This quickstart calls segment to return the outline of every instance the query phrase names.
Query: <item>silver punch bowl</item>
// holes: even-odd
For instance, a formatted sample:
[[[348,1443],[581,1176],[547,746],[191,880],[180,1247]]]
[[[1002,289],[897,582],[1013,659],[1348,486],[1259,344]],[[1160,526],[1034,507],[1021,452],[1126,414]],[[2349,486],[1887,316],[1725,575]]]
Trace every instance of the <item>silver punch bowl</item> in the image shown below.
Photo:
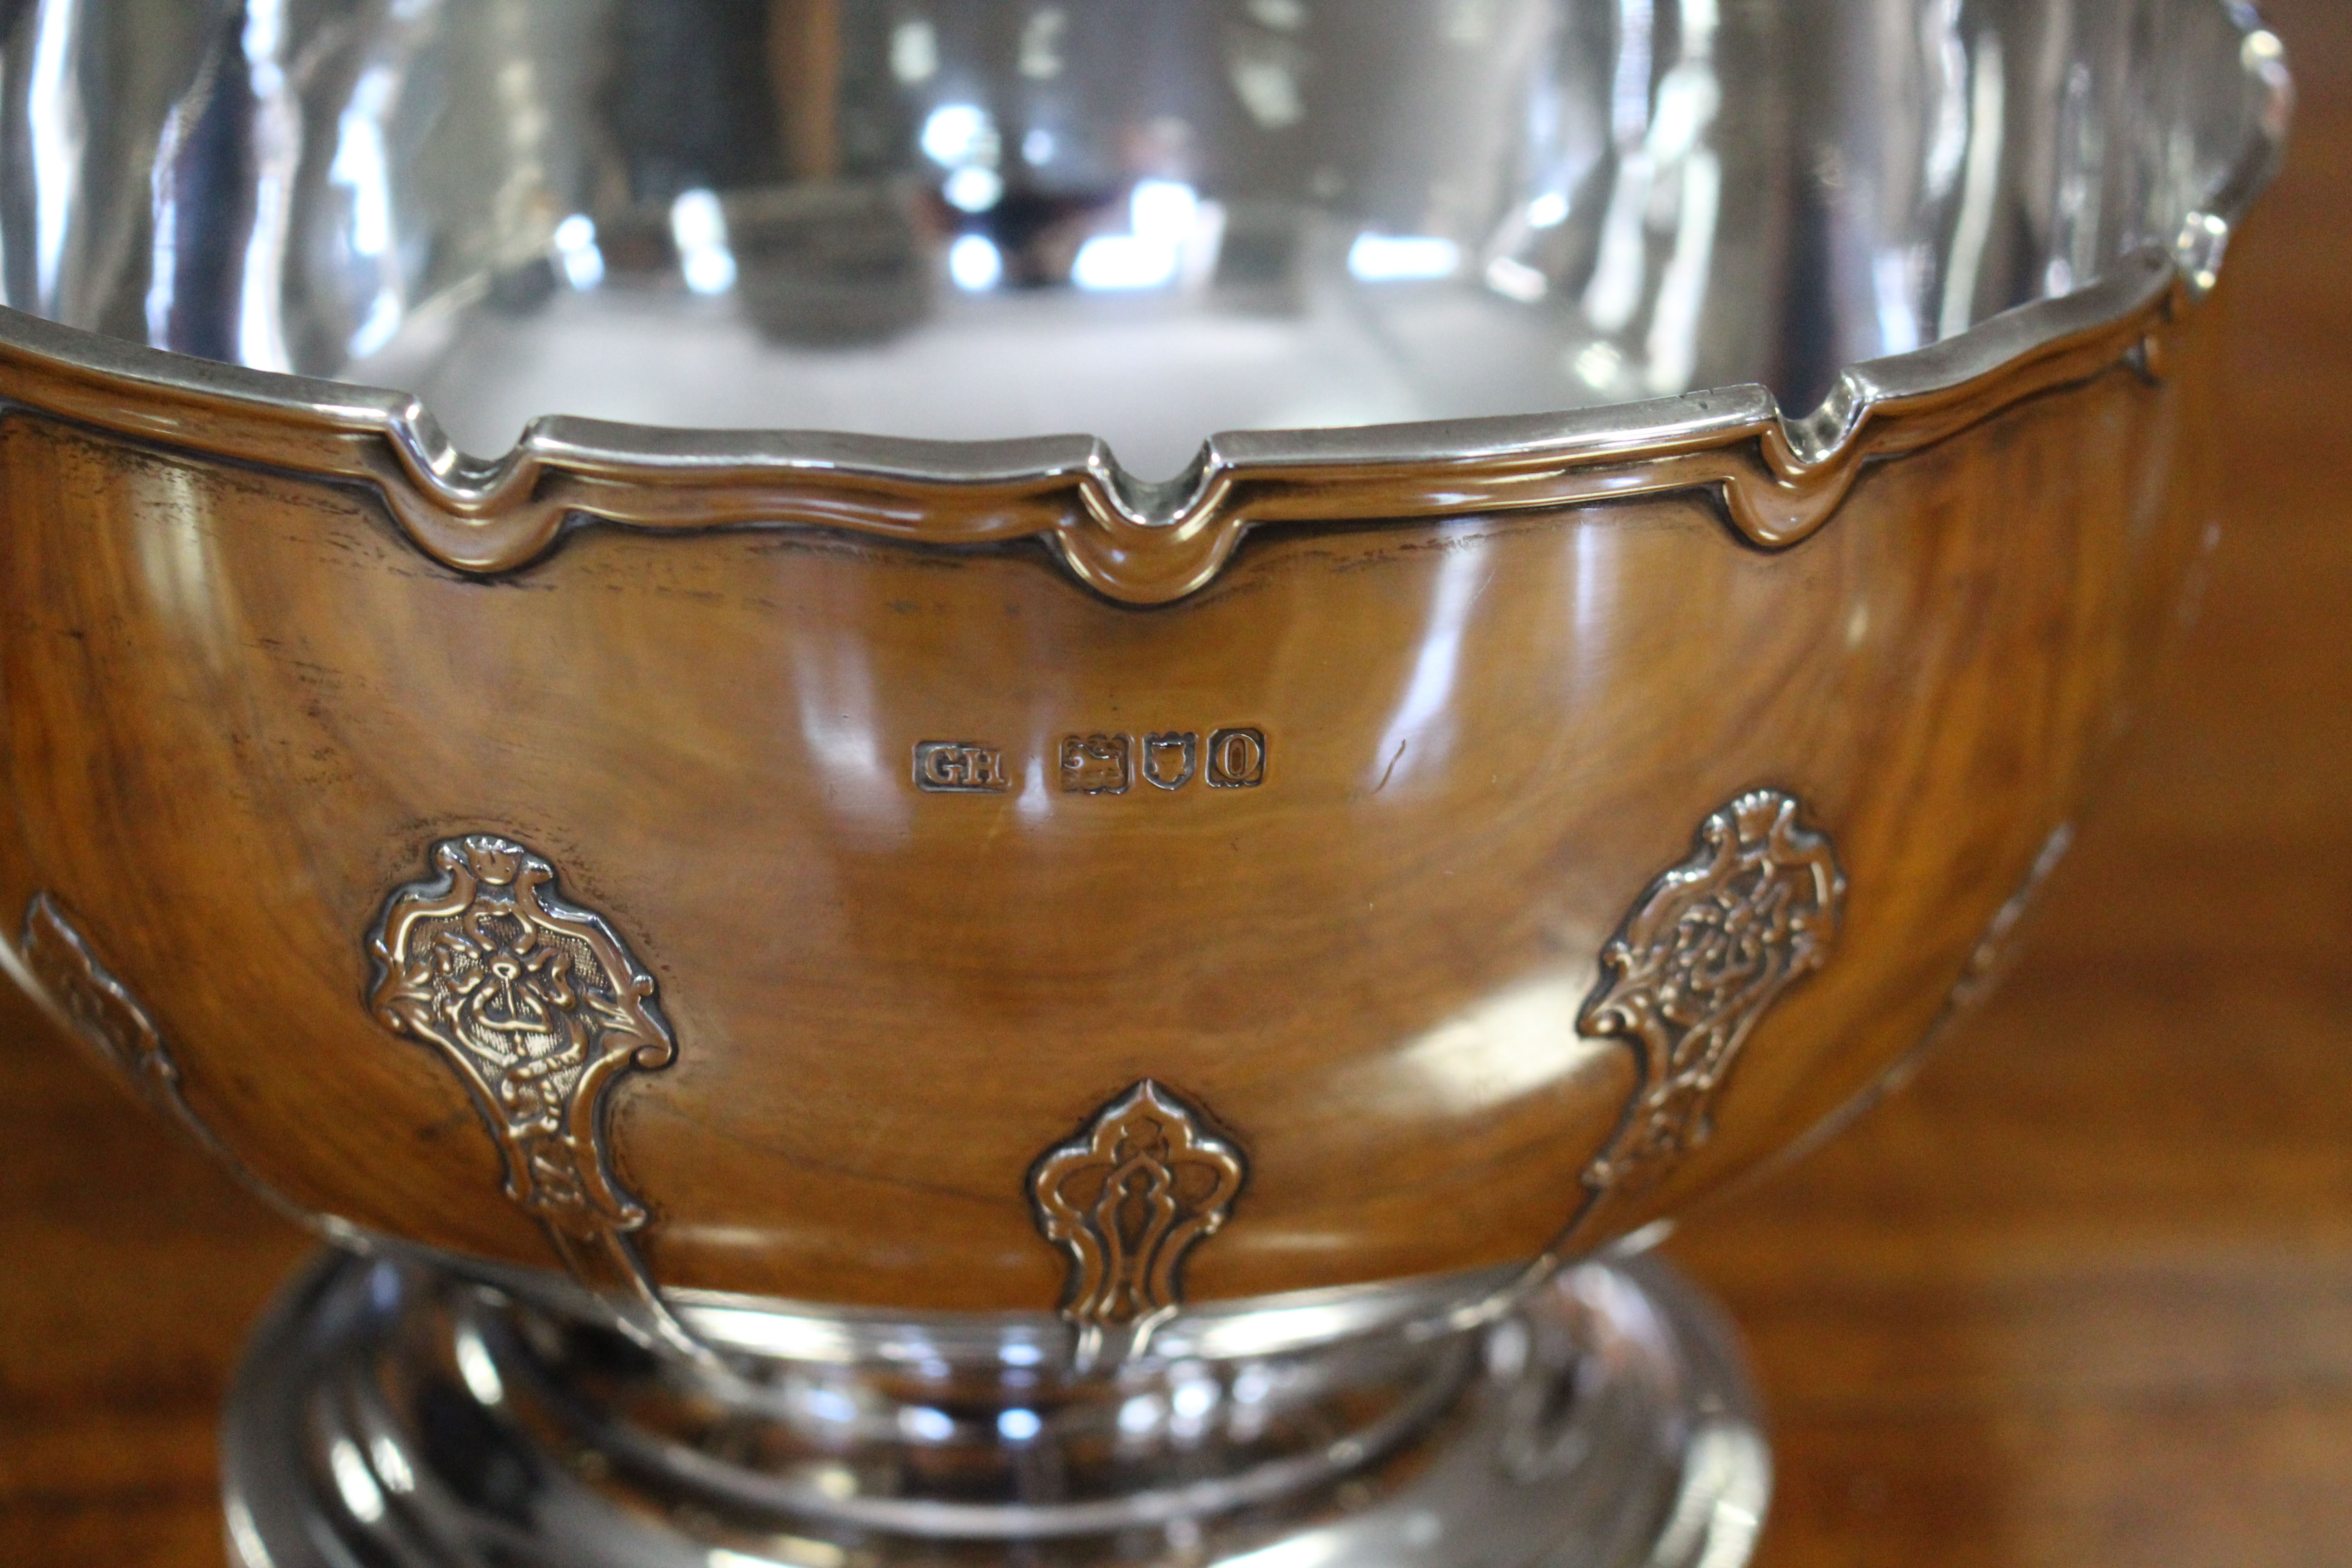
[[[331,1245],[259,1330],[226,1414],[226,1523],[240,1568],[860,1568],[1168,1563],[1192,1568],[1738,1568],[1769,1496],[1769,1451],[1728,1330],[1645,1246],[1688,1203],[1827,1133],[1994,980],[2212,540],[2213,310],[2224,247],[2277,157],[2290,95],[2277,41],[2226,0],[33,0],[0,8],[0,957],[134,1089]]]

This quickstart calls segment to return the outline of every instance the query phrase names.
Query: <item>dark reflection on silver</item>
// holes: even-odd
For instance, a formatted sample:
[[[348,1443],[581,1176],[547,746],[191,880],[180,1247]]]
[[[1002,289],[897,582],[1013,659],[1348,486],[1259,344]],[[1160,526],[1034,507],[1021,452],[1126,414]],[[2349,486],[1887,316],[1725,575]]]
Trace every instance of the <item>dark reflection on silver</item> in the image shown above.
[[[676,425],[823,428],[950,437],[1101,433],[1139,472],[1172,473],[1214,428],[1339,425],[1556,409],[1758,380],[1807,409],[1843,364],[1948,338],[2000,309],[2077,288],[2137,244],[2169,247],[2227,173],[2259,103],[2228,71],[2244,16],[2208,0],[1165,0],[1019,6],[966,0],[45,0],[16,7],[5,39],[7,192],[0,249],[5,302],[64,321],[214,358],[420,390],[463,446],[495,452],[549,411]]]

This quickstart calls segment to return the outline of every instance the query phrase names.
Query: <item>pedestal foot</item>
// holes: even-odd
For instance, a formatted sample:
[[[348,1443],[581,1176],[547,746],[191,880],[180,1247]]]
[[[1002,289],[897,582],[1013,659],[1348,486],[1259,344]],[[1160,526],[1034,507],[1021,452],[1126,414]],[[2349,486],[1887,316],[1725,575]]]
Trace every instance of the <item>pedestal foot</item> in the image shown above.
[[[1077,1376],[1034,1320],[944,1320],[955,1332],[799,1349],[705,1310],[732,1375],[656,1357],[614,1331],[562,1319],[429,1268],[331,1255],[297,1280],[255,1338],[226,1412],[224,1481],[232,1560],[246,1568],[942,1568],[1163,1563],[1212,1568],[1736,1568],[1748,1560],[1769,1490],[1769,1459],[1729,1334],[1720,1317],[1659,1260],[1640,1258],[1573,1266],[1499,1322],[1434,1337],[1391,1326],[1298,1350],[1170,1357]]]

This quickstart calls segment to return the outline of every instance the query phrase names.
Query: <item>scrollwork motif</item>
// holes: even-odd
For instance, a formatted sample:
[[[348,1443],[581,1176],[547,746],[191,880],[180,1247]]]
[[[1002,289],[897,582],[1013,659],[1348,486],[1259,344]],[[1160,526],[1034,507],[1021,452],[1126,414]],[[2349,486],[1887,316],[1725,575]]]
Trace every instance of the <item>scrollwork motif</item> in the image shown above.
[[[1712,1133],[1714,1108],[1755,1025],[1792,984],[1825,963],[1837,933],[1846,884],[1828,837],[1801,826],[1801,803],[1779,790],[1759,790],[1741,795],[1708,816],[1698,830],[1692,857],[1654,881],[1601,955],[1603,978],[1581,1010],[1578,1027],[1590,1037],[1622,1038],[1634,1053],[1638,1079],[1617,1127],[1583,1177],[1592,1194],[1636,1193],[1654,1186]]]
[[[179,1095],[180,1076],[147,1009],[121,981],[95,956],[87,940],[50,893],[36,892],[26,909],[19,947],[26,969],[37,986],[37,996],[146,1099],[169,1113],[186,1118]]]
[[[1165,1088],[1146,1079],[1102,1108],[1079,1137],[1048,1151],[1032,1169],[1029,1186],[1040,1230],[1069,1255],[1069,1279],[1062,1313],[1080,1331],[1079,1362],[1092,1363],[1112,1332],[1127,1336],[1126,1353],[1138,1353],[1181,1303],[1181,1272],[1187,1252],[1222,1226],[1245,1179],[1246,1164],[1237,1149],[1204,1131],[1199,1114]]]
[[[231,1151],[195,1111],[184,1093],[182,1072],[152,1014],[129,985],[97,957],[92,944],[56,895],[41,890],[31,898],[14,953],[0,942],[0,962],[39,1004],[112,1068],[142,1100],[177,1123],[183,1131],[250,1192],[293,1222],[344,1245],[357,1245],[362,1233],[342,1217],[305,1209],[263,1181]]]
[[[1255,526],[1440,518],[1672,493],[1714,493],[1742,540],[1768,551],[1792,547],[1828,524],[1869,462],[1916,450],[2033,395],[2102,374],[2171,323],[2187,276],[2152,247],[2117,258],[2097,283],[2010,314],[2004,332],[1969,334],[1897,358],[1905,374],[1890,384],[1885,364],[1847,371],[1814,417],[1791,422],[1761,387],[1695,394],[1641,421],[1613,411],[1369,431],[1226,434],[1210,443],[1190,485],[1165,492],[1125,481],[1104,444],[1083,437],[1030,441],[1007,469],[997,455],[960,464],[888,438],[775,434],[745,438],[714,451],[702,437],[550,417],[492,465],[467,463],[408,395],[346,388],[327,406],[251,374],[184,363],[22,315],[0,322],[0,386],[28,405],[146,440],[200,430],[203,453],[372,485],[411,544],[444,567],[484,577],[531,569],[583,521],[677,534],[724,527],[824,527],[927,543],[966,545],[1042,537],[1077,580],[1123,604],[1171,604],[1213,583]]]
[[[657,1298],[626,1236],[645,1224],[646,1209],[619,1185],[610,1169],[604,1131],[606,1091],[621,1073],[665,1067],[675,1058],[675,1038],[656,1006],[655,983],[599,914],[562,901],[551,864],[516,841],[478,833],[438,842],[429,855],[436,875],[394,890],[367,944],[374,967],[370,1010],[385,1028],[435,1047],[469,1089],[505,1159],[507,1193],[538,1219],[574,1275],[592,1287],[620,1284],[642,1299],[656,1338],[675,1343],[684,1337]]]
[[[2069,852],[2075,834],[2072,823],[2062,823],[2047,836],[2021,882],[1991,917],[1937,1014],[1917,1043],[1883,1074],[1875,1085],[1804,1141],[1803,1148],[1842,1128],[1888,1096],[1906,1086],[1929,1057],[1965,1016],[1979,1006],[2001,984],[2017,960],[2020,933],[2037,905],[2045,883]]]

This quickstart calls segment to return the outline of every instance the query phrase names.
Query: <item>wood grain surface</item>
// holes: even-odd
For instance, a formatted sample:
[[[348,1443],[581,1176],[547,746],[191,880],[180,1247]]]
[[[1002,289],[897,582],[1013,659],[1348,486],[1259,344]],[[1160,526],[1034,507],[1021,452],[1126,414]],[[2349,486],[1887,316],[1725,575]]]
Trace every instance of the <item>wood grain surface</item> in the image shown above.
[[[2352,130],[2352,12],[2336,0],[2281,0],[2269,8],[2290,45],[2305,99],[2289,174],[2232,259],[2231,532],[2216,562],[2202,623],[2160,689],[2074,857],[2053,883],[2025,964],[1907,1093],[1800,1165],[1691,1219],[1673,1247],[1746,1327],[1773,1416],[1780,1483],[1763,1565],[2337,1564],[2352,1560],[2352,506],[2342,491],[2352,413],[2352,218],[2341,179]],[[0,1002],[0,1100],[13,1113],[0,1184],[0,1563],[194,1564],[220,1562],[212,1432],[222,1385],[247,1324],[308,1245],[152,1120],[11,994]]]

